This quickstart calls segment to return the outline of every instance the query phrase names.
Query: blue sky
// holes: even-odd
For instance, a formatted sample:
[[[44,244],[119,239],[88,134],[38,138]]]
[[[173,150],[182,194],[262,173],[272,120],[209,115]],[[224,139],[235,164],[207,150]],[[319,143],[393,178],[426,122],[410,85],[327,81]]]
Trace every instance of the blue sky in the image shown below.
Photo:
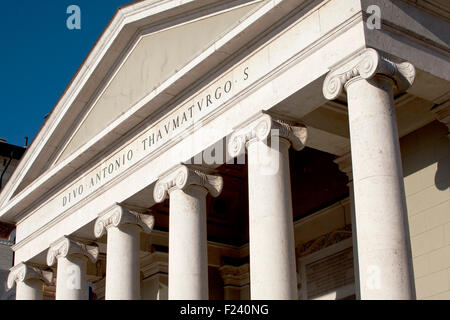
[[[0,37],[1,41],[0,54],[0,95],[0,138],[6,138],[10,144],[24,145],[24,137],[28,136],[32,141],[44,121],[44,116],[50,112],[99,36],[119,6],[130,2],[130,0],[21,0],[12,1],[1,1],[0,8]],[[81,10],[81,30],[69,30],[65,24],[70,14],[65,13],[70,5],[78,5]]]

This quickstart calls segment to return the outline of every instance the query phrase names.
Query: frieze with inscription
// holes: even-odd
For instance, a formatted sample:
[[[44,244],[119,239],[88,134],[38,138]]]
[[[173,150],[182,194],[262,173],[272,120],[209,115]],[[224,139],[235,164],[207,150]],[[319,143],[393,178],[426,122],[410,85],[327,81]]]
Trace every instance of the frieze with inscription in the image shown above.
[[[88,195],[96,190],[146,156],[178,136],[189,127],[199,121],[235,93],[235,88],[238,83],[247,81],[250,76],[249,67],[243,69],[240,79],[234,79],[230,75],[230,79],[225,79],[219,80],[216,84],[209,87],[204,90],[187,103],[183,105],[174,112],[159,121],[127,146],[112,156],[102,165],[93,170],[79,181],[70,187],[60,195],[60,201],[62,208],[66,209],[78,202]]]

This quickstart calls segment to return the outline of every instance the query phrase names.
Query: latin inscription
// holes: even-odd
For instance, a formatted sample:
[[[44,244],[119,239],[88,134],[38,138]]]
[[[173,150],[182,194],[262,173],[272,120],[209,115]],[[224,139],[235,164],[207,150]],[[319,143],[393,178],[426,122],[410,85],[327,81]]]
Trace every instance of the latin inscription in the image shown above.
[[[175,138],[187,128],[203,118],[206,115],[234,94],[235,88],[241,82],[248,81],[250,75],[248,67],[244,68],[240,78],[234,79],[230,76],[230,79],[219,80],[216,84],[204,90],[192,100],[167,117],[158,122],[139,137],[84,177],[78,182],[62,193],[60,202],[63,208],[67,208],[96,190],[147,155],[153,152],[169,141]]]

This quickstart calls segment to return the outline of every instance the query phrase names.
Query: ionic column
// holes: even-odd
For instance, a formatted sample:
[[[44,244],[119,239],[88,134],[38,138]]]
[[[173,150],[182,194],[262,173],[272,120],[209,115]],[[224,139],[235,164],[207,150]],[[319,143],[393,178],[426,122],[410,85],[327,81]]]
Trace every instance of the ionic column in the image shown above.
[[[12,289],[16,283],[16,300],[43,300],[43,284],[51,285],[54,274],[50,271],[44,270],[35,266],[22,262],[11,268],[7,279],[6,288],[8,291]]]
[[[95,263],[97,260],[99,252],[97,245],[84,243],[73,240],[67,237],[63,237],[52,245],[49,249],[47,256],[47,264],[52,267],[57,261],[56,300],[87,300],[87,289],[86,272],[88,259]]]
[[[361,299],[415,299],[415,293],[406,204],[399,141],[393,96],[393,90],[404,91],[413,83],[415,76],[415,69],[409,62],[395,63],[383,58],[375,49],[365,49],[359,55],[328,74],[324,84],[324,94],[327,99],[336,99],[345,87],[347,91],[355,203],[355,223],[357,239]]]
[[[231,156],[236,157],[244,152],[247,145],[248,153],[249,222],[250,240],[250,279],[251,299],[285,299],[289,300],[298,299],[292,204],[289,159],[289,150],[291,146],[296,150],[301,150],[305,145],[307,134],[306,128],[302,126],[296,126],[275,120],[267,114],[259,114],[256,118],[232,135],[228,149]]]
[[[111,210],[97,219],[95,225],[95,237],[100,238],[107,232],[107,251],[106,274],[106,285],[105,300],[137,300],[141,299],[140,292],[140,259],[139,255],[140,247],[140,232],[150,233],[154,225],[154,217],[151,215],[135,212],[118,205]]]
[[[163,202],[169,195],[170,199],[169,226],[169,300],[208,300],[208,266],[206,222],[206,197],[208,192],[215,197],[220,194],[223,186],[223,181],[222,177],[205,173],[196,168],[183,165],[179,165],[158,180],[154,190],[154,198],[156,202]]]

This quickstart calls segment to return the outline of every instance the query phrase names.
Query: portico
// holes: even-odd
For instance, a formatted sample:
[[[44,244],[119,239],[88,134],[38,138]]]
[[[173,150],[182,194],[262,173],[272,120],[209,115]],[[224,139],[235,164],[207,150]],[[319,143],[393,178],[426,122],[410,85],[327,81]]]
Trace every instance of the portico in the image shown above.
[[[87,299],[92,296],[108,299],[280,299],[319,298],[332,291],[349,290],[342,298],[375,299],[415,299],[417,295],[408,211],[413,207],[408,202],[403,165],[408,162],[401,145],[408,135],[431,125],[434,133],[447,127],[436,120],[430,106],[448,107],[449,67],[441,39],[427,31],[435,26],[432,15],[407,2],[385,11],[397,12],[397,16],[384,15],[381,30],[366,29],[365,0],[281,1],[244,0],[228,1],[168,1],[163,5],[150,0],[133,3],[120,9],[63,95],[0,197],[0,219],[17,225],[14,265],[7,286],[17,285],[17,299],[41,299],[46,287],[56,285],[56,299]],[[350,251],[350,265],[340,265],[328,259]],[[331,270],[333,282],[313,264],[317,261]],[[418,30],[417,20],[426,27]]]

